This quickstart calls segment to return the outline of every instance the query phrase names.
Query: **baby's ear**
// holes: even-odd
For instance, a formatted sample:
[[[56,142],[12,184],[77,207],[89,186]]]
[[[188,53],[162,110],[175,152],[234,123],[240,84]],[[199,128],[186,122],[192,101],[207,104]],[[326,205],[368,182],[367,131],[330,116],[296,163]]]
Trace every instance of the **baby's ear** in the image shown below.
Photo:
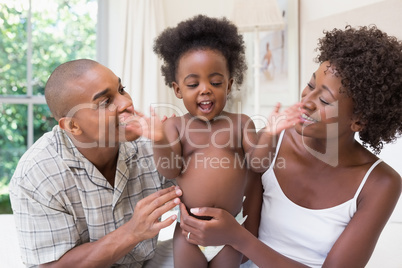
[[[82,132],[79,126],[72,117],[62,117],[59,121],[59,126],[64,130],[72,134],[73,135],[80,135]]]
[[[235,79],[231,78],[228,83],[227,95],[229,95],[230,91],[231,92],[234,80]]]
[[[175,94],[177,98],[181,99],[183,98],[182,95],[179,85],[175,82],[172,82],[172,86],[174,90]]]

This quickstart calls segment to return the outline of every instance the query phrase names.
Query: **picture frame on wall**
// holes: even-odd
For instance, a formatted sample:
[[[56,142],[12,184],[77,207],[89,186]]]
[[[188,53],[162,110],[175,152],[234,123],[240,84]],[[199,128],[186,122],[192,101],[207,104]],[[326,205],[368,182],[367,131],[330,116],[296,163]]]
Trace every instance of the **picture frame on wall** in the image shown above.
[[[277,0],[280,9],[284,20],[284,28],[280,30],[268,31],[260,32],[260,46],[259,50],[260,54],[260,77],[260,106],[272,106],[279,102],[285,106],[291,105],[299,100],[299,26],[298,1],[292,0]]]
[[[260,115],[267,116],[274,106],[279,102],[285,107],[294,104],[300,99],[299,72],[299,0],[276,0],[284,21],[284,26],[282,29],[266,31],[258,31],[258,37],[259,47],[255,48],[255,32],[244,32],[244,38],[247,50],[246,53],[247,62],[249,67],[247,77],[247,90],[248,88],[247,102],[248,108],[243,107],[245,111],[252,116],[256,116]],[[259,72],[258,77],[258,86],[255,80],[257,70]],[[259,57],[254,57],[257,50]]]

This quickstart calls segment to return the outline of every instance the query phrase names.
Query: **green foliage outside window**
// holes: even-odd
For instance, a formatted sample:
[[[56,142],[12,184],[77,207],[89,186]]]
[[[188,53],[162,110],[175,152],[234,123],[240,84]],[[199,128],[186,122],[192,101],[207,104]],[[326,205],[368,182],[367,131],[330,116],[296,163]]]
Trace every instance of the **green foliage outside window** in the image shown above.
[[[28,61],[28,1],[21,0],[15,1],[0,0],[0,135],[0,213],[11,213],[8,192],[8,185],[18,161],[27,148],[27,124],[28,104],[5,103],[1,98],[7,96],[26,98],[27,90],[27,65],[32,65],[32,78],[31,83],[34,95],[43,95],[45,84],[51,72],[61,63],[78,58],[88,58],[95,59],[96,23],[97,0],[40,0],[32,1],[31,25],[32,33],[32,50],[30,63]],[[33,117],[34,141],[51,129],[57,122],[53,119],[47,106],[43,104],[33,104]]]

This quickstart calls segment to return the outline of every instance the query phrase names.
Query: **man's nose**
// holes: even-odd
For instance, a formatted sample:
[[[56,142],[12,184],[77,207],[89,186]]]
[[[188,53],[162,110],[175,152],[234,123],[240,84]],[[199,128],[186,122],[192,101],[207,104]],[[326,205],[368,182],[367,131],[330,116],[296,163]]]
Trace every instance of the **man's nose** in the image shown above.
[[[133,103],[131,97],[127,94],[123,95],[120,95],[117,100],[117,104],[116,102],[118,112],[123,112],[127,110],[128,110],[133,113],[134,111]]]

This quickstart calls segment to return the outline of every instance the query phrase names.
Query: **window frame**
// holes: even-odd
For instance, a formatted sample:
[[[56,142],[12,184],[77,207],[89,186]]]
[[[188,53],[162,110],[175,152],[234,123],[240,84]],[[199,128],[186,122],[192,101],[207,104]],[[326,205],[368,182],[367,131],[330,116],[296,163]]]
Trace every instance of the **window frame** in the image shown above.
[[[33,94],[32,80],[32,52],[33,48],[32,37],[32,0],[28,0],[29,4],[27,19],[27,61],[27,72],[26,76],[27,82],[27,91],[26,95],[0,95],[0,103],[5,104],[16,104],[27,105],[27,136],[26,143],[27,149],[32,146],[35,141],[34,138],[34,105],[39,105],[43,104],[47,105],[46,100],[44,95],[35,95]],[[107,41],[104,37],[107,36],[107,30],[108,4],[107,0],[98,0],[98,5],[96,33],[96,59],[101,62],[105,63],[107,58],[107,53],[108,48]],[[100,19],[101,16],[104,19]]]

